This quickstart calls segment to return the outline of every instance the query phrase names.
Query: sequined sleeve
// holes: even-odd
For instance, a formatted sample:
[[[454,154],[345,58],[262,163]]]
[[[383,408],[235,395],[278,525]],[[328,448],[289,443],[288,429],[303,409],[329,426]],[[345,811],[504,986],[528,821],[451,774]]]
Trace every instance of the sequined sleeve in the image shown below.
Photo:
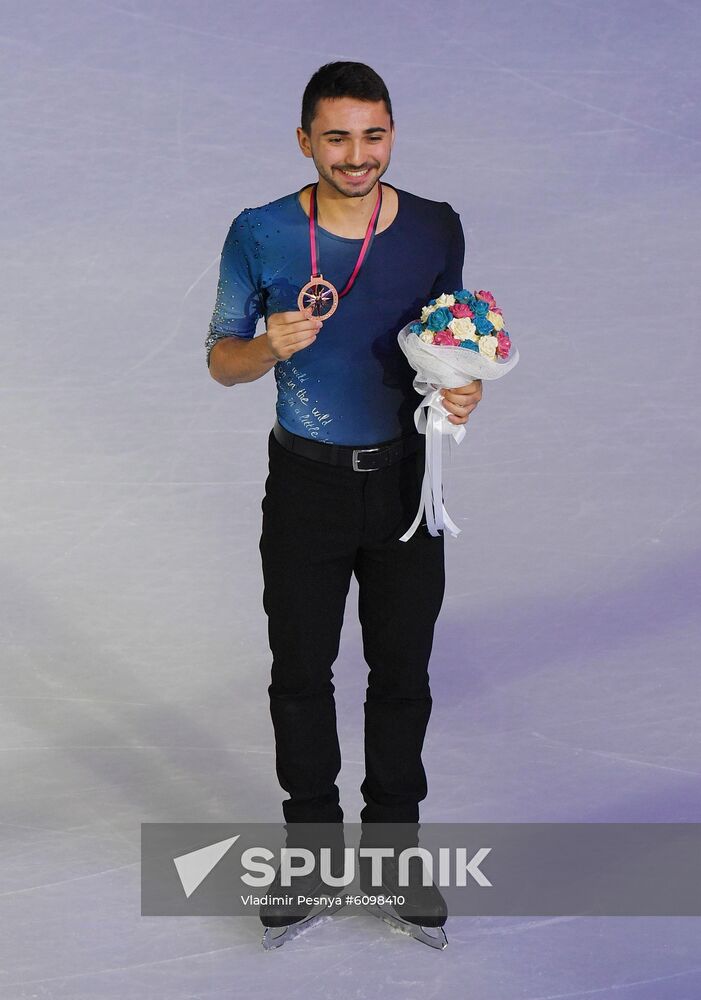
[[[263,315],[262,301],[253,266],[253,241],[248,217],[249,209],[245,209],[234,219],[225,240],[221,256],[216,301],[205,342],[207,366],[209,366],[211,350],[216,342],[222,338],[234,336],[249,339],[254,336],[257,322]]]

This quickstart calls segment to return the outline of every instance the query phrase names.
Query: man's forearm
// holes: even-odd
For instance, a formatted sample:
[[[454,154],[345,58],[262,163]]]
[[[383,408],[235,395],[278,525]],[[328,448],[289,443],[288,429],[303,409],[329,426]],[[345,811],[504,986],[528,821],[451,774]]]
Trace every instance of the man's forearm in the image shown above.
[[[226,386],[252,381],[261,377],[274,366],[278,359],[271,353],[267,333],[264,333],[251,339],[242,339],[234,337],[224,337],[215,343],[210,353],[209,370],[212,377],[218,382]]]

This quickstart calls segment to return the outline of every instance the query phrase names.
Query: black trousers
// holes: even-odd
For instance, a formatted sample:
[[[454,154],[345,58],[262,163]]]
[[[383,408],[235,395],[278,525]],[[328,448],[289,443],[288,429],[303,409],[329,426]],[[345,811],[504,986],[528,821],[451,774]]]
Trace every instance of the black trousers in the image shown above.
[[[346,601],[352,573],[357,577],[364,656],[369,668],[364,715],[365,777],[360,789],[365,803],[360,818],[363,823],[419,823],[419,803],[428,793],[421,753],[432,705],[428,669],[434,631],[445,589],[443,534],[433,538],[422,523],[408,542],[398,541],[414,519],[419,504],[424,465],[424,447],[384,470],[361,472],[312,460],[285,450],[271,433],[268,440],[269,469],[262,506],[261,552],[264,584],[263,600],[272,657],[270,708],[275,737],[277,778],[289,797],[282,803],[286,823],[343,823],[336,780],[342,764],[337,733],[332,667],[337,657]]]

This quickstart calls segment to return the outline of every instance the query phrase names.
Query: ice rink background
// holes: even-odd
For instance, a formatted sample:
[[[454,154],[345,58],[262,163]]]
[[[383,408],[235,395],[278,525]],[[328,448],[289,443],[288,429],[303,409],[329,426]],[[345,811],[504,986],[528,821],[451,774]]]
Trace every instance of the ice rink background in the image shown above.
[[[699,281],[699,4],[642,0],[491,2],[309,4],[45,0],[0,6],[2,145],[2,565],[0,997],[4,1000],[187,1000],[235,997],[403,998],[688,1000],[701,994],[701,922],[694,918],[448,918],[449,949],[436,953],[368,916],[339,914],[271,955],[262,951],[256,920],[140,918],[140,823],[281,819],[266,690],[270,668],[257,546],[268,434],[274,415],[273,377],[227,390],[209,378],[203,351],[224,239],[233,216],[317,179],[295,144],[303,88],[317,66],[337,58],[367,61],[385,78],[398,132],[386,182],[455,207],[468,237],[464,284],[495,291],[522,359],[505,381],[488,384],[461,446],[446,448],[446,505],[464,533],[446,541],[448,586],[431,663],[433,710],[424,755],[429,782],[423,821],[701,821],[699,718]],[[344,766],[339,779],[346,820],[358,820],[365,678],[353,583],[335,677]]]

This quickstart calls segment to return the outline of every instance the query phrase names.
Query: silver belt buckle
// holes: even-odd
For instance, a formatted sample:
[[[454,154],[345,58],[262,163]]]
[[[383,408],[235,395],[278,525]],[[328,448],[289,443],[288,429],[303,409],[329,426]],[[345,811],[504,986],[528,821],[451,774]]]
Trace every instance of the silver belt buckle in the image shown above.
[[[352,467],[354,471],[375,471],[373,470],[366,470],[359,468],[358,462],[358,458],[359,454],[369,452],[376,452],[382,450],[379,446],[377,447],[368,448],[360,449],[354,449],[352,456]]]

